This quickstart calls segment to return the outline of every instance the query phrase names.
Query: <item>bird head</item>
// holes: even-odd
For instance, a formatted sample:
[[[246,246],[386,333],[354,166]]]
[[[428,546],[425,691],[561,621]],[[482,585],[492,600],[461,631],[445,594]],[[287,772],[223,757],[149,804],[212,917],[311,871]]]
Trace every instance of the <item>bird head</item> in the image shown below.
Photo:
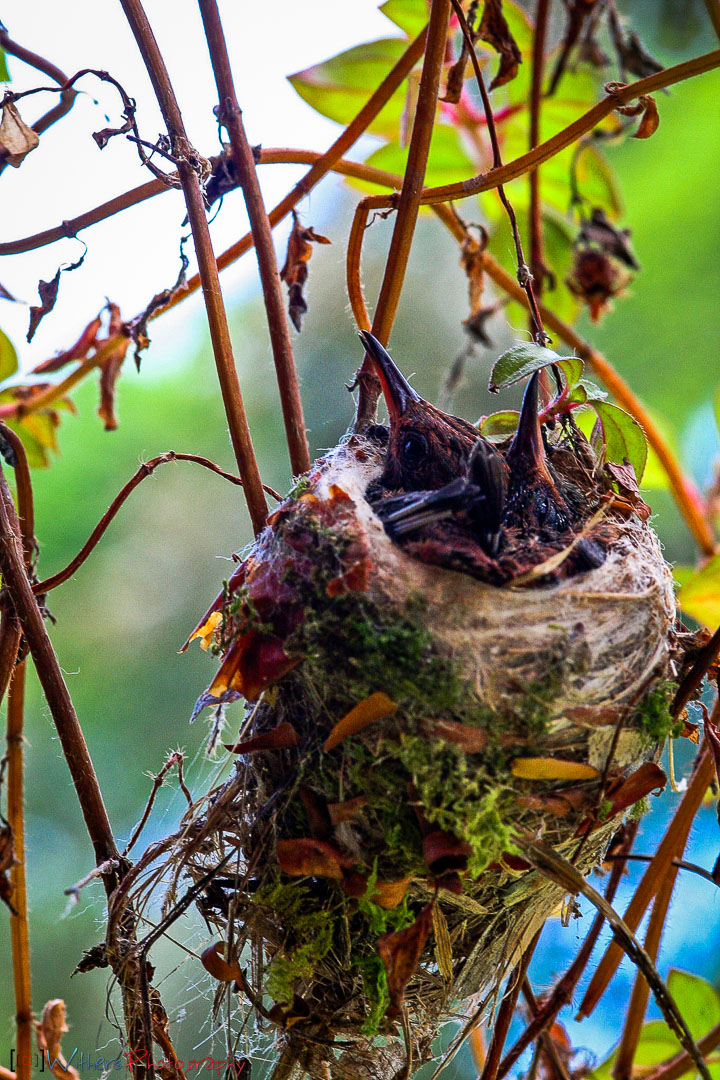
[[[462,475],[479,436],[477,431],[469,422],[441,411],[420,397],[407,381],[379,341],[367,331],[361,331],[360,336],[373,362],[380,381],[389,416],[390,431],[385,467],[380,483],[386,491],[406,491],[435,490]]]

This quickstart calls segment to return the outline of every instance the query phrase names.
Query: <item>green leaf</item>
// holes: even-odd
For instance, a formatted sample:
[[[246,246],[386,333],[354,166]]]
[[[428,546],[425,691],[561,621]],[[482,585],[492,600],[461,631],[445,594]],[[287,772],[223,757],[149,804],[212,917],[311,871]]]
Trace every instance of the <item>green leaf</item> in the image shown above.
[[[557,363],[567,387],[571,390],[580,382],[584,369],[584,363],[579,357],[572,356],[563,358]]]
[[[465,179],[474,172],[475,167],[462,145],[458,131],[454,128],[445,124],[437,124],[433,130],[425,178],[425,186],[437,186]],[[401,147],[396,140],[379,148],[368,158],[366,164],[400,176],[404,175],[409,151],[409,147]],[[387,192],[387,188],[362,181],[352,180],[353,185],[366,190]]]
[[[678,594],[678,602],[684,611],[700,622],[705,624],[713,630],[720,624],[720,555],[716,555],[706,563],[704,567],[684,583]]]
[[[634,1065],[644,1067],[656,1065],[674,1056],[682,1049],[681,1045],[667,1025],[662,1021],[649,1021],[643,1025],[634,1059]],[[597,1066],[590,1074],[590,1080],[611,1080],[613,1069],[617,1056],[617,1050],[614,1050],[607,1059]],[[694,1067],[690,1066],[689,1071]]]
[[[647,441],[642,427],[632,416],[616,405],[603,401],[594,401],[593,406],[597,414],[602,431],[602,443],[607,461],[622,464],[627,458],[633,467],[639,484],[642,479],[648,455]]]
[[[385,77],[407,48],[407,42],[401,38],[387,38],[354,47],[323,62],[290,76],[289,81],[300,97],[321,114],[344,125],[349,123],[366,102],[375,88]],[[367,130],[389,138],[396,138],[405,104],[405,87],[403,84],[390,99]]]
[[[608,396],[606,392],[590,380],[580,378],[570,391],[567,401],[571,404],[582,404],[605,400]]]
[[[561,357],[550,349],[528,342],[523,342],[517,344],[500,356],[493,366],[490,376],[489,389],[495,392],[521,380],[549,365],[563,361],[573,362],[571,366],[579,362],[582,370],[582,362],[575,357]]]
[[[14,346],[8,337],[0,330],[0,382],[11,376],[18,370],[18,357]]]
[[[7,67],[6,58],[4,50],[0,47],[0,82],[10,82],[10,75]]]
[[[710,983],[698,976],[679,969],[672,969],[668,975],[667,983],[670,993],[681,1006],[682,1012],[691,1034],[696,1041],[702,1038],[712,1028],[720,1022],[720,995]]]
[[[49,466],[50,460],[48,450],[35,435],[25,422],[20,422],[7,418],[7,425],[18,434],[26,451],[29,467],[34,468],[45,468]]]
[[[482,418],[477,425],[481,434],[485,436],[500,436],[505,437],[515,433],[520,415],[518,411],[510,410],[506,410],[493,413],[488,416]]]
[[[413,40],[423,29],[428,21],[429,13],[427,0],[387,0],[378,9]]]

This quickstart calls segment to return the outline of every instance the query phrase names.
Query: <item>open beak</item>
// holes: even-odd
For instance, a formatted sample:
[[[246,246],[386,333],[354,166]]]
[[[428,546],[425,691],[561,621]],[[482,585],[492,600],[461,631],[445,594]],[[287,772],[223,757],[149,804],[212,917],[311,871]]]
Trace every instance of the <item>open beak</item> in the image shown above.
[[[362,331],[358,332],[368,354],[374,362],[381,384],[391,423],[395,423],[399,418],[403,416],[411,402],[418,402],[422,400],[416,392],[409,384],[379,341],[369,331]]]
[[[539,416],[539,387],[539,372],[535,371],[527,385],[523,398],[517,430],[507,453],[507,460],[511,467],[517,467],[528,472],[534,471],[554,487],[554,483],[548,469]]]

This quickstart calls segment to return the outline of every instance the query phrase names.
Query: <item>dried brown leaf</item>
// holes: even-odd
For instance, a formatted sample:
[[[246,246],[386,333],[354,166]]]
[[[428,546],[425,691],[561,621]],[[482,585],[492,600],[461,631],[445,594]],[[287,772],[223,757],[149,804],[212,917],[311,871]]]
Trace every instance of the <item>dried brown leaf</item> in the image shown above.
[[[522,56],[519,48],[511,34],[502,9],[502,0],[485,0],[484,10],[478,32],[478,36],[484,41],[491,45],[500,55],[500,65],[497,73],[488,89],[492,90],[509,82],[516,77],[519,65],[522,61]]]
[[[434,950],[438,968],[447,984],[452,983],[453,979],[453,970],[452,947],[447,921],[440,904],[434,904],[432,914],[435,948]]]
[[[302,328],[302,318],[307,310],[307,303],[304,297],[303,289],[308,276],[308,263],[313,252],[312,243],[331,244],[328,238],[315,232],[312,227],[303,227],[300,223],[297,213],[293,210],[293,226],[289,237],[285,264],[280,272],[280,279],[287,284],[289,301],[288,313],[298,333]]]
[[[308,876],[325,877],[337,880],[342,878],[342,869],[351,867],[354,859],[341,851],[332,844],[310,838],[291,839],[279,840],[276,847],[277,861],[282,871],[292,876]]]
[[[63,999],[54,999],[47,1002],[44,1008],[41,1020],[35,1022],[36,1038],[38,1049],[49,1065],[54,1076],[61,1080],[79,1080],[79,1075],[76,1069],[68,1064],[62,1053],[61,1046],[62,1035],[68,1031],[66,1020],[66,1007]]]
[[[205,949],[202,953],[200,958],[203,966],[211,976],[223,983],[233,983],[242,978],[237,959],[235,957],[230,964],[222,955],[226,947],[226,942],[219,941]]]
[[[296,730],[290,722],[284,722],[271,730],[235,744],[224,744],[226,749],[232,753],[247,755],[261,751],[286,749],[298,745],[299,739]]]
[[[56,371],[71,362],[85,358],[91,348],[97,345],[97,335],[101,327],[101,319],[99,315],[86,326],[81,335],[71,348],[39,364],[33,369],[33,373],[37,374]]]
[[[39,138],[36,132],[23,121],[14,103],[8,101],[3,106],[0,127],[0,146],[5,149],[7,163],[16,168],[20,166],[27,154],[37,147],[39,143]]]
[[[397,706],[384,692],[377,692],[360,702],[338,722],[333,727],[324,745],[325,752],[329,752],[341,743],[346,738],[362,730],[370,724],[394,714],[397,710]]]
[[[660,120],[656,100],[651,96],[643,96],[639,99],[644,109],[640,123],[637,129],[633,134],[633,138],[640,139],[645,139],[651,137],[659,127]]]
[[[367,797],[361,795],[342,802],[328,804],[328,809],[332,825],[335,826],[343,822],[357,819],[366,805],[368,801]]]
[[[511,774],[519,778],[534,780],[578,780],[593,779],[599,776],[599,771],[593,766],[580,762],[568,761],[552,758],[535,757],[537,758],[515,758],[511,765]]]
[[[415,971],[432,926],[432,911],[435,901],[430,901],[423,909],[411,926],[406,929],[382,935],[378,940],[378,953],[385,967],[390,1001],[387,1016],[391,1019],[397,1017],[401,1010],[406,988]]]

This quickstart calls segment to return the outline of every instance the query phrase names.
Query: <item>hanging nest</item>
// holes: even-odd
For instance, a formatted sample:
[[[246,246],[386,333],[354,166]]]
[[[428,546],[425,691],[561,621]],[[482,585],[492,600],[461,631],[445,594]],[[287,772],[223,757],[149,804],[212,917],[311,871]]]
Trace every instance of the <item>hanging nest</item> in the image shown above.
[[[203,892],[200,909],[225,937],[230,916],[237,933],[236,949],[248,948],[253,964],[240,983],[247,997],[278,1025],[286,1061],[298,1061],[314,1077],[390,1077],[431,1058],[440,1021],[498,987],[543,923],[562,904],[562,891],[526,864],[517,841],[522,834],[539,835],[586,874],[600,862],[625,813],[666,782],[656,761],[673,722],[667,709],[674,675],[674,600],[671,574],[645,516],[616,510],[606,493],[603,517],[604,561],[593,569],[563,574],[567,551],[502,585],[422,561],[389,538],[375,494],[390,452],[387,431],[375,428],[368,438],[353,437],[320,460],[276,511],[192,636],[221,656],[220,670],[196,709],[244,697],[249,703],[234,774],[183,838],[178,861],[196,882],[230,853],[232,860]],[[558,451],[568,454],[567,440],[557,424]]]

